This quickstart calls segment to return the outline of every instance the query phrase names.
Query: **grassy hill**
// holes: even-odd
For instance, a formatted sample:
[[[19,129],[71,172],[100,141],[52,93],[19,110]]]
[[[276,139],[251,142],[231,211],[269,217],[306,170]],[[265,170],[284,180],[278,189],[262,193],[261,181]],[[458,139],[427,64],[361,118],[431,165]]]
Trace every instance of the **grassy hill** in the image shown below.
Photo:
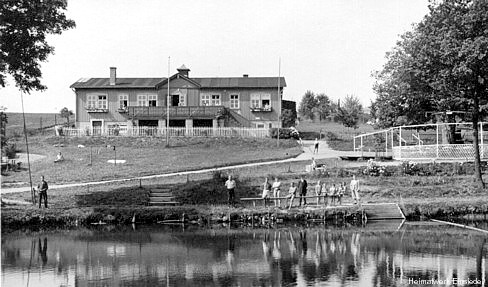
[[[55,123],[59,124],[66,123],[66,119],[55,113],[25,113],[26,124],[27,130],[38,130],[42,128],[44,129],[50,127],[54,127]],[[7,112],[8,121],[7,126],[7,135],[9,136],[15,134],[22,134],[23,124],[23,120],[22,113],[11,113]],[[76,117],[72,116],[70,119],[70,123],[74,123]]]

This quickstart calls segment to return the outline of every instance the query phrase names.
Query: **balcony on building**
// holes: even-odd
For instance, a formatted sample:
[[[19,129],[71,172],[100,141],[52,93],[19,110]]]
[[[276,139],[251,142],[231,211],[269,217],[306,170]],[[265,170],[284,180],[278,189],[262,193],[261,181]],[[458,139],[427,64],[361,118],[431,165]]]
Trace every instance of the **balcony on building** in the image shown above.
[[[203,118],[218,118],[226,114],[226,108],[223,106],[170,106],[169,109],[169,115],[171,119]],[[137,118],[141,119],[146,118],[163,118],[163,119],[167,116],[167,112],[168,108],[165,106],[128,106],[127,109],[128,116],[132,118]]]

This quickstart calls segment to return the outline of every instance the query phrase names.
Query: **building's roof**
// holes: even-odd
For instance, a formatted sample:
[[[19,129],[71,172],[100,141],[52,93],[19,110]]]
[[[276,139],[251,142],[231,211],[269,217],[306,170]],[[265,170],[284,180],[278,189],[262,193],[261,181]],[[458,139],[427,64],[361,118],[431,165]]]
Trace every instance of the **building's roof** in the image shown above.
[[[224,78],[190,78],[200,84],[201,88],[273,88],[278,86],[278,77],[228,77]],[[286,87],[286,83],[284,77],[280,77],[280,87]]]
[[[278,86],[278,77],[232,77],[220,78],[214,77],[216,78],[188,78],[201,86],[199,88],[273,88]],[[168,78],[116,78],[116,85],[109,85],[109,78],[81,78],[70,86],[70,88],[86,89],[101,88],[155,88],[159,84],[163,84]],[[286,87],[285,77],[280,77],[280,87]]]
[[[116,85],[109,85],[110,78],[81,78],[76,82],[71,85],[70,88],[155,88],[156,84],[160,83],[162,81],[167,79],[165,78],[116,78]]]

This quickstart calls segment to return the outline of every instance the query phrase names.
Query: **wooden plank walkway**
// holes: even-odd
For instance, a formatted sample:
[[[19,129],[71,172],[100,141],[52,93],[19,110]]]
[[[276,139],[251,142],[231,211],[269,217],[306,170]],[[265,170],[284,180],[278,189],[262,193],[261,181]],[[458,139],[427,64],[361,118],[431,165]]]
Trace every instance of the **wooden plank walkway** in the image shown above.
[[[370,203],[366,204],[361,204],[362,207],[367,216],[367,220],[380,220],[401,219],[405,219],[404,215],[397,203]]]
[[[162,188],[164,189],[151,189],[149,196],[149,205],[154,206],[164,206],[173,205],[177,205],[180,203],[175,201],[173,196],[171,190],[167,188]]]

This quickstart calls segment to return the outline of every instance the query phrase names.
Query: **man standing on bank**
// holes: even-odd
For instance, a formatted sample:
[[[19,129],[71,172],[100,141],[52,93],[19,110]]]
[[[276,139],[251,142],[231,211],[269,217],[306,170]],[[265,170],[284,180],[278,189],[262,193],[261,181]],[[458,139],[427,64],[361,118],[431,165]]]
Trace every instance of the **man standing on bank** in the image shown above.
[[[350,183],[351,194],[353,201],[354,199],[354,204],[358,204],[360,203],[359,188],[359,182],[356,178],[354,174]]]
[[[304,205],[304,206],[307,205],[305,195],[306,197],[307,189],[307,182],[302,176],[300,179],[299,183],[298,181],[297,191],[300,197],[299,200],[299,206],[301,206],[303,199]]]
[[[233,205],[235,197],[235,191],[236,183],[234,179],[233,181],[231,174],[230,176],[229,174],[228,179],[225,183],[228,193],[228,202],[229,206],[232,205]]]
[[[41,204],[44,197],[44,204],[45,208],[48,208],[47,195],[48,185],[44,178],[43,174],[41,177],[41,181],[38,186],[39,196],[39,208],[41,208]]]

